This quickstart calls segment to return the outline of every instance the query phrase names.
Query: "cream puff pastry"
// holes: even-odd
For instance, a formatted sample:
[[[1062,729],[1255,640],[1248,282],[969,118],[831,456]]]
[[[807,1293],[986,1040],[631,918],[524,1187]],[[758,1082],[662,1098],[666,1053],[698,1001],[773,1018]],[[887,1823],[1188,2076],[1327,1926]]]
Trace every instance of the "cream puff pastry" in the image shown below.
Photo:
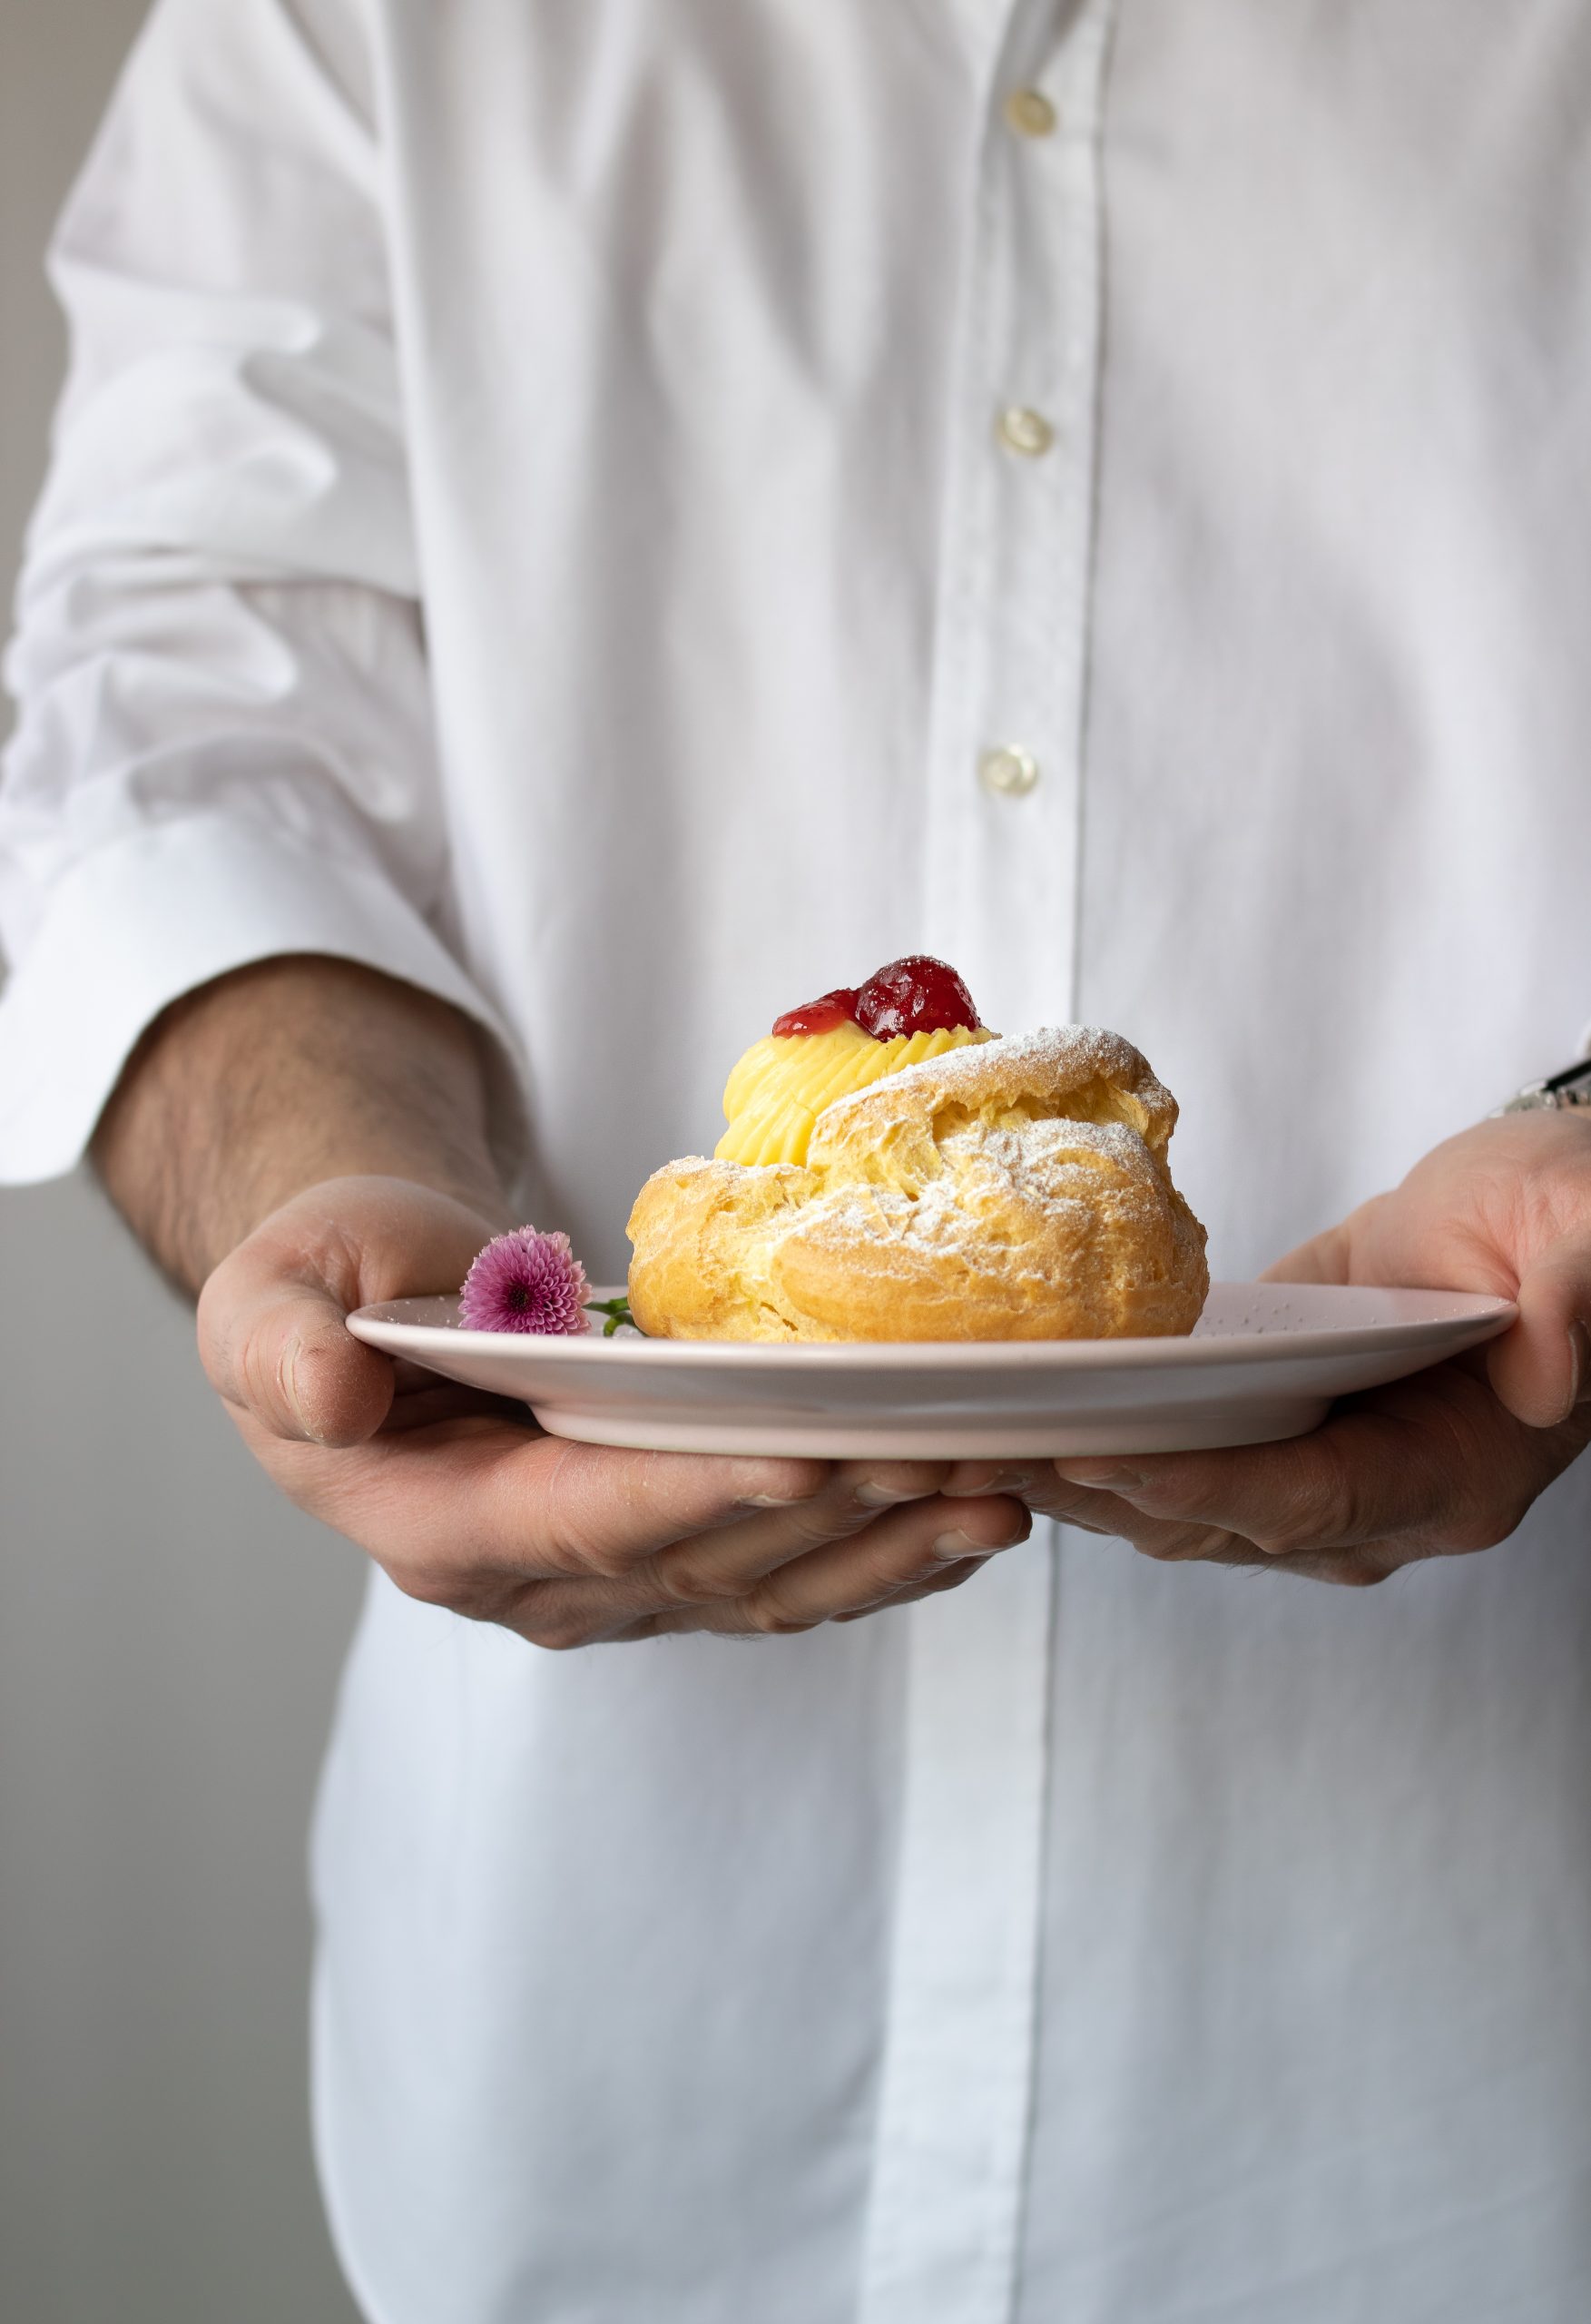
[[[1187,1334],[1208,1292],[1203,1231],[1171,1182],[1165,1154],[1178,1108],[1136,1049],[1114,1033],[1073,1025],[1001,1039],[980,1026],[967,1000],[957,1027],[884,1017],[870,1033],[866,1012],[772,1036],[746,1054],[725,1092],[731,1127],[716,1157],[688,1157],[657,1170],[640,1191],[631,1216],[630,1305],[637,1324],[652,1336],[791,1342],[1008,1340]],[[800,1049],[827,1039],[826,1053]]]

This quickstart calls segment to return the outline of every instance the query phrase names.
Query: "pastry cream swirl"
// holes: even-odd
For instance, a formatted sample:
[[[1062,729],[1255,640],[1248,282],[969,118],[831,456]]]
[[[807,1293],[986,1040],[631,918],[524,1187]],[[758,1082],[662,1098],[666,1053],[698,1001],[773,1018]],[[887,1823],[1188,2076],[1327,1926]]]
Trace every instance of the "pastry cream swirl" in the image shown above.
[[[747,1165],[804,1164],[816,1117],[830,1104],[899,1070],[966,1045],[987,1042],[997,1037],[986,1028],[939,1029],[879,1041],[853,1023],[843,1023],[824,1033],[768,1036],[753,1044],[733,1067],[724,1091],[723,1107],[728,1128],[715,1148],[715,1158]]]

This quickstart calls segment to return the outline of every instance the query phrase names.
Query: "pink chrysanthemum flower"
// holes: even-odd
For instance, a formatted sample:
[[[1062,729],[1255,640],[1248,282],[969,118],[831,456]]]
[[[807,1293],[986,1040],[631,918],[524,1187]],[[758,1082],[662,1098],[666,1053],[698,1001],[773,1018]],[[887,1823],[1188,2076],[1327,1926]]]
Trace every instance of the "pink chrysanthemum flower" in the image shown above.
[[[546,1335],[583,1334],[587,1328],[584,1311],[590,1286],[584,1268],[573,1256],[567,1236],[560,1232],[543,1234],[527,1226],[496,1237],[476,1257],[460,1292],[459,1322],[466,1329]]]

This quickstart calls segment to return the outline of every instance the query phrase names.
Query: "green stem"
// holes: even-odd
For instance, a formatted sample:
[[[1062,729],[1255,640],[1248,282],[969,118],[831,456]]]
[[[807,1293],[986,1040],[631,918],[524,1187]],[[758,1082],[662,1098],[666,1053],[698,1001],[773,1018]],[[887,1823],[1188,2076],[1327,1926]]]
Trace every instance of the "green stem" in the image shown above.
[[[588,1301],[585,1305],[589,1311],[604,1315],[607,1318],[604,1331],[604,1337],[613,1336],[622,1324],[637,1329],[626,1297],[620,1296],[610,1300]]]

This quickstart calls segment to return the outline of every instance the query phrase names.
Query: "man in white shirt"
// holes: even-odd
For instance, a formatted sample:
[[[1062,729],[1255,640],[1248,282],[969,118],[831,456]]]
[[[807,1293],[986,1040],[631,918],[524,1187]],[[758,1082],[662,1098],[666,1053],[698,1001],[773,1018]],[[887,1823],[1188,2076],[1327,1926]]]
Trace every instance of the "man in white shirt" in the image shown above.
[[[1569,2324],[1591,2299],[1591,1591],[1584,1445],[1591,1433],[1591,1128],[1567,1112],[1482,1120],[1509,1088],[1571,1054],[1591,1006],[1586,370],[1591,365],[1591,22],[1575,0],[1502,12],[1480,0],[583,0],[533,10],[504,0],[162,0],[63,225],[54,257],[75,353],[9,666],[21,715],[0,798],[0,1175],[44,1177],[85,1146],[156,1258],[195,1292],[210,1373],[270,1473],[376,1561],[318,1819],[317,2139],[344,2264],[378,2324]],[[785,1005],[918,947],[952,958],[997,1027],[1084,1015],[1138,1039],[1185,1104],[1177,1171],[1230,1276],[1314,1234],[1294,1272],[1508,1292],[1522,1320],[1488,1355],[1360,1401],[1298,1444],[1058,1473],[659,1459],[562,1445],[391,1370],[340,1328],[358,1301],[451,1285],[488,1231],[528,1214],[616,1273],[628,1197],[656,1160],[710,1142],[724,1066]]]

